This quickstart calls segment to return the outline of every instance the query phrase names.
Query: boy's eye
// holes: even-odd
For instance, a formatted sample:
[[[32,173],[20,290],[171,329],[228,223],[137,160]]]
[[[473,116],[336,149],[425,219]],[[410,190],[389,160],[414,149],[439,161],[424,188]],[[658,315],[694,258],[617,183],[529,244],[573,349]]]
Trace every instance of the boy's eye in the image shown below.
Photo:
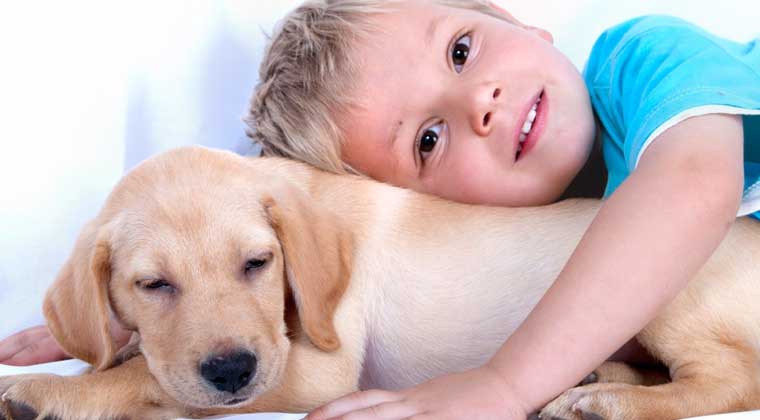
[[[467,60],[469,54],[471,41],[470,35],[465,35],[457,39],[451,51],[451,55],[452,63],[456,72],[460,73]]]
[[[419,138],[417,142],[417,150],[423,163],[434,149],[440,138],[440,134],[442,130],[443,123],[438,123],[424,130]]]

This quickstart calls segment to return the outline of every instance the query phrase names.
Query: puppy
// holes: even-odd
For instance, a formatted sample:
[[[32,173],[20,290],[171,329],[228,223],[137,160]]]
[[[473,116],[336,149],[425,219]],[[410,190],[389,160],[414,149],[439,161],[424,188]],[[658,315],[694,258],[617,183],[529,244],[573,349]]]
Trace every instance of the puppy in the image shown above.
[[[47,294],[43,309],[52,333],[67,352],[94,365],[91,373],[76,377],[37,375],[0,378],[0,418],[123,419],[163,419],[263,411],[305,412],[347,393],[366,387],[404,388],[442,374],[473,368],[486,362],[527,315],[558,274],[597,211],[599,201],[571,200],[539,208],[499,208],[457,204],[356,177],[331,175],[292,161],[273,158],[246,159],[232,153],[187,147],[160,155],[139,165],[117,185],[98,216],[83,229],[72,254]],[[670,419],[760,407],[758,350],[760,324],[760,223],[740,218],[702,271],[663,313],[636,337],[649,353],[669,368],[670,380],[663,383],[622,364],[604,364],[594,375],[597,382],[574,388],[550,403],[541,414],[545,418]],[[134,332],[131,344],[120,350],[111,335],[115,323]]]

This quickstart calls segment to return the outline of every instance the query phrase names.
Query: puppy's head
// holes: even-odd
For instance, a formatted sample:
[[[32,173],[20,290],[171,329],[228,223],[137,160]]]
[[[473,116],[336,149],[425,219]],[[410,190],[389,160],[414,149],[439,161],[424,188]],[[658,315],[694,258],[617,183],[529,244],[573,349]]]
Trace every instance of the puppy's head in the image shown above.
[[[309,202],[305,192],[260,168],[260,161],[200,148],[177,149],[147,161],[128,174],[114,190],[98,217],[83,229],[72,255],[48,293],[44,306],[50,329],[66,351],[101,370],[113,365],[119,352],[111,334],[114,321],[139,334],[141,350],[153,375],[170,395],[186,405],[197,407],[230,406],[248,402],[272,388],[283,375],[290,347],[288,334],[303,333],[318,348],[330,352],[341,346],[332,322],[335,309],[349,281],[351,239],[329,212]],[[291,306],[296,316],[295,332],[289,330],[285,319]]]

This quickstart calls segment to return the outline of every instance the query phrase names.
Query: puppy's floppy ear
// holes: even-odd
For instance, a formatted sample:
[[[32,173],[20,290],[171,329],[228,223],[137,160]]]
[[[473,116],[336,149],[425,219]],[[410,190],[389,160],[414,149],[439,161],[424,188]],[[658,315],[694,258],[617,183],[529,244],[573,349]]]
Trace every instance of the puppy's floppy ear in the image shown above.
[[[109,229],[95,220],[87,224],[77,240],[74,251],[59,273],[54,283],[48,290],[44,304],[44,313],[53,336],[68,354],[92,364],[97,371],[110,367],[118,349],[111,333],[108,287],[111,271],[110,262],[111,250]]]
[[[353,240],[349,231],[341,228],[341,223],[329,210],[309,201],[305,194],[291,187],[277,189],[277,194],[263,198],[263,205],[281,244],[284,253],[286,274],[290,288],[293,292],[301,324],[308,337],[315,346],[325,351],[334,351],[340,347],[340,341],[336,332],[333,320],[337,306],[348,285],[351,272]]]

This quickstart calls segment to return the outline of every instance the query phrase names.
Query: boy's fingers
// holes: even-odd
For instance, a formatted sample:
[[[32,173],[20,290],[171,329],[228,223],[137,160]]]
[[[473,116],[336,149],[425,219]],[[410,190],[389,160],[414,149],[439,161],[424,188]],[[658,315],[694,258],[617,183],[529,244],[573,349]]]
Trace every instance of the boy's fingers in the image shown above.
[[[54,339],[46,326],[42,325],[23,330],[1,341],[0,342],[0,363],[12,365],[26,365],[60,360],[68,357]]]
[[[0,360],[0,363],[16,366],[23,366],[56,361],[70,358],[62,350],[52,336],[48,335],[36,341],[30,343],[6,360]]]
[[[387,402],[397,401],[403,398],[400,394],[381,390],[372,390],[368,391],[361,391],[350,394],[318,408],[310,413],[306,418],[309,420],[324,420],[338,417],[350,412],[359,410]]]
[[[340,419],[341,420],[399,420],[406,419],[418,414],[416,408],[402,402],[390,402],[374,405],[339,415],[330,420]]]
[[[0,341],[0,362],[11,357],[32,342],[39,339],[45,335],[49,335],[49,332],[45,326],[37,326],[20,331]]]

